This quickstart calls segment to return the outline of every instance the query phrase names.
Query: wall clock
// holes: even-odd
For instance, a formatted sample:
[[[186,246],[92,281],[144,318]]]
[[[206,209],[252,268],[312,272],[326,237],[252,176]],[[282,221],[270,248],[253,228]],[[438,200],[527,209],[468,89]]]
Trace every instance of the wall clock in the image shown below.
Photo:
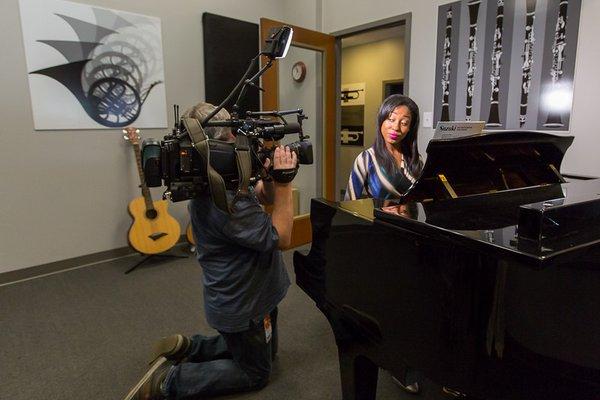
[[[306,73],[306,65],[302,61],[298,61],[293,65],[292,70],[292,76],[293,80],[297,82],[301,82],[305,79]]]

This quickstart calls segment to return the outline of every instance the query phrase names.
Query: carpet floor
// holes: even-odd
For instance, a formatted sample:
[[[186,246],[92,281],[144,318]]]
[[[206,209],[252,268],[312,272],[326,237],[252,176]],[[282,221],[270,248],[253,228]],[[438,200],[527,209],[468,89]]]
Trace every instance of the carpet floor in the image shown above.
[[[116,400],[122,398],[144,372],[152,344],[158,338],[174,333],[192,334],[196,333],[215,334],[204,319],[201,283],[202,272],[193,256],[181,259],[156,259],[148,262],[130,274],[124,275],[125,271],[139,260],[139,256],[130,256],[0,287],[0,399],[15,400],[59,399],[64,400],[99,399]],[[335,341],[327,320],[305,293],[293,283],[287,296],[280,305],[279,320],[280,344],[270,384],[259,392],[227,396],[221,399],[341,399],[340,381]],[[407,395],[394,385],[389,374],[381,371],[378,384],[378,399],[438,399],[439,390],[427,385],[420,396]],[[291,279],[295,281],[291,259],[292,251],[287,251],[284,256]],[[185,254],[186,247],[177,250]]]

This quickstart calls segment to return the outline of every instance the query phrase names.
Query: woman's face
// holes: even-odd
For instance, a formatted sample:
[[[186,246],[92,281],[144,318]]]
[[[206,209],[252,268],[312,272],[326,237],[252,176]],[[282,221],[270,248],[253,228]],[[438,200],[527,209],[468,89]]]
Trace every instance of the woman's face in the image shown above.
[[[395,108],[389,116],[383,122],[380,128],[380,130],[385,142],[394,145],[398,144],[408,133],[410,129],[412,117],[411,113],[407,106],[402,105]]]

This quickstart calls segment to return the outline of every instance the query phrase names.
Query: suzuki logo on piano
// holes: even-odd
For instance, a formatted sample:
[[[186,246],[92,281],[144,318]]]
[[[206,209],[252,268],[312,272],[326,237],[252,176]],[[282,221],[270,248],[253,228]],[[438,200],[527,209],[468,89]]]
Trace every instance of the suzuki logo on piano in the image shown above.
[[[435,133],[433,139],[450,139],[475,135],[481,135],[485,124],[483,121],[439,121],[437,124]]]
[[[455,126],[441,126],[439,127],[441,131],[456,131],[457,129],[457,127]]]

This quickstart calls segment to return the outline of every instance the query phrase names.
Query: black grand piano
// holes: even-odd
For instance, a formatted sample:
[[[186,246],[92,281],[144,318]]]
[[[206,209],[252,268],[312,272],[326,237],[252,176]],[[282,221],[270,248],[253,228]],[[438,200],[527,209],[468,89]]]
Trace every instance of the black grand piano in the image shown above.
[[[446,140],[431,140],[423,173],[403,198],[394,202],[366,199],[338,203],[315,198],[311,203],[312,243],[309,255],[293,254],[297,282],[329,320],[338,345],[343,400],[375,399],[379,367],[401,377],[406,368],[417,370],[436,383],[476,399],[600,399],[600,180],[568,180],[559,173],[562,157],[574,138],[524,131],[506,132]]]

